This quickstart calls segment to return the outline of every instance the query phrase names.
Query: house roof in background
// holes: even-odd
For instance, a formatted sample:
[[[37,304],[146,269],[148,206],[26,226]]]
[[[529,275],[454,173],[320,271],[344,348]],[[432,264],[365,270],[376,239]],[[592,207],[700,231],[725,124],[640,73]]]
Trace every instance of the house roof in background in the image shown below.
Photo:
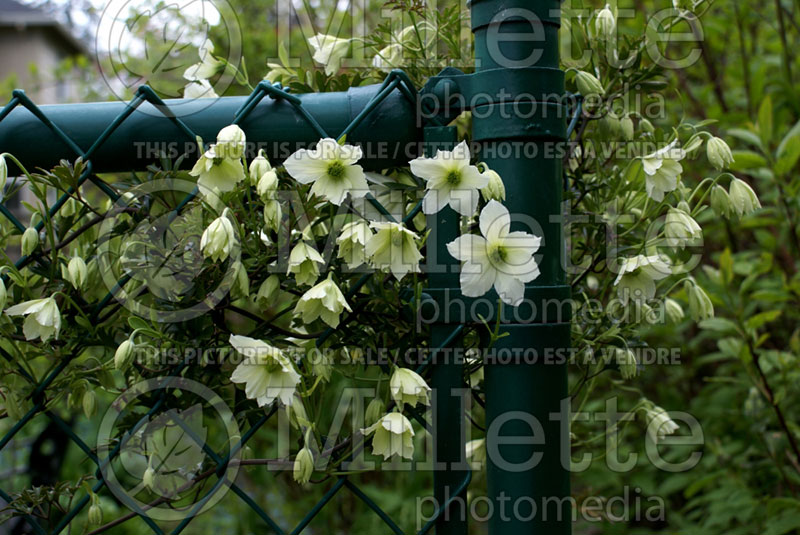
[[[0,0],[0,27],[16,27],[20,28],[31,27],[45,27],[52,28],[64,41],[67,46],[73,49],[74,53],[78,54],[91,55],[86,45],[75,37],[61,24],[48,14],[41,10],[21,3],[14,0]]]

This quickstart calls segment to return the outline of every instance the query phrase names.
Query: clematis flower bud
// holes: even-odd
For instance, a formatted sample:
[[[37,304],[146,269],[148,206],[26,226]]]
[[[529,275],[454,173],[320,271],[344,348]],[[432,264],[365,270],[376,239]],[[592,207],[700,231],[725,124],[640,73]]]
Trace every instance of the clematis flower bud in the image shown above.
[[[85,414],[87,418],[91,418],[94,414],[96,409],[96,396],[93,390],[89,389],[84,394],[82,397],[82,407]]]
[[[21,251],[23,256],[28,256],[36,249],[39,244],[39,234],[37,230],[32,226],[26,229],[23,234],[21,240]]]
[[[298,453],[295,460],[293,468],[293,476],[296,482],[303,484],[308,483],[314,470],[314,462],[313,455],[307,447],[303,447]]]
[[[276,231],[279,228],[282,217],[282,210],[280,204],[277,200],[269,200],[265,202],[263,211],[264,221],[268,228]]]
[[[713,304],[705,291],[701,287],[694,283],[687,281],[685,285],[689,298],[690,313],[693,320],[698,321],[710,318],[714,316],[714,309]]]
[[[0,155],[0,191],[2,191],[5,187],[7,180],[8,173],[7,164],[5,159],[5,155]]]
[[[728,167],[734,160],[731,150],[725,141],[718,137],[711,137],[708,141],[706,146],[708,159],[717,169],[721,170]]]
[[[630,116],[626,115],[620,121],[620,128],[624,138],[626,141],[630,141],[634,139],[634,125],[633,121]]]
[[[88,270],[85,261],[80,257],[76,256],[69,261],[67,269],[67,280],[72,284],[74,288],[79,289],[84,286],[87,279]]]
[[[495,171],[487,168],[482,174],[484,176],[488,178],[488,182],[486,186],[480,190],[483,198],[486,201],[492,200],[503,201],[506,199],[506,193],[503,181],[499,174]]]
[[[263,173],[261,177],[258,180],[256,190],[259,196],[265,199],[274,199],[275,197],[274,193],[277,189],[278,185],[278,179],[276,171],[273,169],[269,169]]]
[[[133,361],[135,345],[129,338],[120,344],[115,353],[114,358],[114,365],[116,370],[125,370]]]
[[[616,348],[616,360],[618,367],[623,379],[630,379],[634,377],[638,374],[638,367],[634,352],[630,349]]]
[[[148,466],[144,473],[142,478],[142,482],[144,486],[150,489],[154,489],[155,479],[155,471],[152,467],[148,465]]]
[[[93,503],[90,507],[88,511],[88,519],[90,524],[94,525],[98,525],[102,523],[102,517],[103,519],[102,510],[98,503]]]
[[[610,41],[614,39],[616,32],[616,21],[609,5],[607,3],[604,8],[598,12],[595,22],[595,27],[598,37]]]
[[[577,71],[575,79],[576,84],[579,91],[582,95],[586,96],[598,94],[602,96],[605,92],[602,84],[596,76],[584,71]]]
[[[267,158],[263,149],[261,149],[256,158],[254,158],[249,167],[250,185],[257,185],[264,174],[273,169]]]
[[[653,406],[645,410],[645,416],[647,423],[647,433],[655,443],[661,440],[677,431],[679,427],[670,417],[668,413],[662,408],[657,406]]]
[[[677,323],[683,320],[685,315],[683,309],[679,303],[673,299],[667,297],[664,304],[666,310],[666,314],[669,320],[673,322],[673,323]]]

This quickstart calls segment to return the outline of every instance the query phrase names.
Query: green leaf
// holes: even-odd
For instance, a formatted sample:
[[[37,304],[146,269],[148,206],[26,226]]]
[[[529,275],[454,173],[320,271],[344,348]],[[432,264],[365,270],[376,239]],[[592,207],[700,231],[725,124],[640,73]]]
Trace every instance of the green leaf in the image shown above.
[[[130,316],[128,319],[128,323],[132,330],[140,329],[148,329],[149,325],[141,318],[137,316]]]
[[[284,41],[279,41],[279,47],[278,51],[279,59],[281,63],[284,67],[289,67],[290,65],[288,53],[286,49]]]
[[[785,149],[786,144],[794,137],[800,136],[800,121],[798,121],[786,134],[778,145],[776,153],[781,154]]]
[[[764,146],[767,146],[772,138],[773,130],[773,111],[771,97],[766,95],[763,100],[758,112],[758,127],[759,135]]]
[[[740,128],[732,128],[727,130],[727,135],[736,138],[757,148],[763,148],[761,141],[757,134],[749,130],[744,129]]]
[[[757,329],[768,323],[777,319],[782,314],[782,310],[778,309],[776,310],[768,311],[757,314],[753,316],[746,321],[746,326],[750,329]]]
[[[732,152],[735,161],[730,166],[732,170],[741,171],[755,168],[766,167],[768,163],[765,157],[756,152],[748,150],[736,150]]]
[[[779,151],[778,160],[775,166],[775,173],[779,175],[784,175],[794,168],[800,156],[800,136],[795,136],[790,138],[785,144],[782,151]]]
[[[716,317],[700,321],[699,326],[703,329],[717,331],[717,332],[735,334],[737,333],[737,326],[733,321],[726,318]]]

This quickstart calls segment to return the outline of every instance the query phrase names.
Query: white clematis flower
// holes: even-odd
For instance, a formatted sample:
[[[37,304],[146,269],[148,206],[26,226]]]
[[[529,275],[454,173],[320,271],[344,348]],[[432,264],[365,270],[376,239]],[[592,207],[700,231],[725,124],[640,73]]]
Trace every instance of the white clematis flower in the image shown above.
[[[481,189],[487,186],[489,177],[480,173],[477,167],[470,164],[470,151],[466,142],[462,141],[451,151],[438,150],[434,158],[420,157],[410,161],[411,172],[427,181],[426,194],[423,200],[423,213],[428,214],[434,214],[438,212],[448,204],[461,215],[470,216],[476,211]]]
[[[308,290],[299,300],[294,310],[295,314],[301,315],[304,323],[309,324],[320,318],[333,329],[338,326],[340,316],[344,310],[352,311],[341,291],[334,281],[328,278]]]
[[[208,80],[202,79],[204,80],[190,81],[184,88],[184,98],[188,99],[211,98],[219,98],[219,96],[210,84]]]
[[[419,262],[422,258],[416,243],[418,236],[399,223],[389,222],[371,222],[370,227],[378,232],[371,236],[366,244],[365,251],[373,266],[379,269],[388,268],[399,281],[409,272],[419,272]]]
[[[685,211],[679,208],[670,208],[666,217],[664,232],[667,244],[672,247],[677,248],[682,248],[689,244],[693,244],[699,240],[702,236],[702,229],[692,217]]]
[[[372,235],[369,225],[366,221],[358,220],[344,225],[336,241],[338,248],[337,257],[345,260],[350,269],[354,269],[367,261],[367,257],[365,247],[368,240]]]
[[[647,423],[647,432],[653,441],[657,442],[664,439],[666,436],[674,434],[679,428],[678,424],[673,421],[666,410],[658,406],[653,406],[644,410]]]
[[[10,307],[4,312],[10,316],[22,315],[26,317],[23,326],[23,330],[26,340],[32,340],[39,337],[43,343],[55,335],[55,339],[58,339],[61,323],[61,317],[56,300],[52,297],[30,300]]]
[[[316,281],[319,275],[319,266],[324,264],[324,259],[314,247],[302,240],[290,251],[289,264],[287,274],[294,273],[296,281],[300,284],[312,285]]]
[[[287,406],[292,404],[296,388],[300,381],[300,376],[295,370],[290,360],[281,350],[270,345],[263,341],[239,335],[230,335],[229,343],[245,358],[234,371],[230,380],[235,383],[244,383],[246,398],[255,399],[260,407],[271,404],[277,399]]]
[[[755,192],[747,183],[740,179],[734,178],[730,185],[730,193],[729,197],[733,211],[740,217],[753,212],[761,208],[761,204]]]
[[[215,151],[218,156],[234,159],[240,159],[244,153],[246,146],[246,136],[244,132],[239,126],[234,124],[225,127],[219,131],[215,147]]]
[[[343,202],[348,193],[354,198],[364,197],[368,191],[368,187],[362,167],[356,163],[363,155],[360,147],[349,145],[339,145],[333,138],[324,138],[319,141],[313,150],[301,149],[292,154],[284,163],[284,168],[294,179],[303,184],[312,183],[311,193],[319,195],[334,204],[339,205]]]
[[[400,408],[405,403],[414,406],[419,403],[426,405],[430,405],[430,395],[431,389],[426,383],[424,379],[415,372],[407,368],[396,368],[390,380],[390,390],[392,397]]]
[[[461,290],[464,295],[470,297],[480,297],[494,287],[503,302],[517,307],[522,301],[524,294],[524,284],[538,278],[539,268],[533,256],[540,246],[541,238],[521,231],[510,232],[510,215],[507,209],[499,202],[492,200],[483,209],[479,218],[479,225],[482,236],[466,234],[447,244],[448,252],[463,263],[460,276]]]
[[[620,270],[614,283],[618,288],[618,296],[623,303],[627,304],[629,299],[639,302],[651,299],[655,296],[656,286],[654,281],[663,279],[671,274],[670,267],[656,255],[652,256],[638,255],[623,260],[620,266]]]
[[[330,76],[336,73],[340,68],[342,59],[346,56],[349,50],[351,39],[343,39],[335,36],[324,34],[317,34],[307,40],[314,49],[313,59],[325,67],[325,73]]]
[[[676,189],[682,170],[680,162],[686,155],[685,151],[677,147],[677,139],[667,146],[641,158],[646,178],[646,192],[654,200],[659,202],[664,199],[665,194]]]
[[[199,48],[198,53],[201,62],[192,65],[185,69],[183,76],[185,80],[194,81],[205,81],[217,72],[225,64],[212,56],[214,49],[213,43],[207,38]]]
[[[212,145],[198,160],[191,170],[190,175],[198,177],[198,185],[205,195],[216,190],[223,192],[232,191],[245,177],[245,170],[239,158],[229,158],[217,154],[215,146]]]
[[[372,451],[374,455],[382,455],[385,461],[396,454],[404,458],[412,459],[414,450],[413,441],[414,431],[408,419],[402,413],[394,412],[385,415],[374,424],[362,430],[363,435],[368,436],[374,433],[372,445]]]
[[[229,256],[232,249],[236,242],[235,232],[232,224],[225,211],[221,216],[214,220],[203,232],[200,245],[203,255],[217,262],[226,260]]]

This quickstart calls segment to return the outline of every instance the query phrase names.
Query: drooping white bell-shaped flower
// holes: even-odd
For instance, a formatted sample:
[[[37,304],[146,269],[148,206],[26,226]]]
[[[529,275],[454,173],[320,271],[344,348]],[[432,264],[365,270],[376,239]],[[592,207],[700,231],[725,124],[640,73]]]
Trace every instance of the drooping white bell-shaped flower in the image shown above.
[[[248,399],[255,399],[260,407],[268,405],[279,399],[284,405],[292,405],[296,388],[300,381],[300,376],[295,370],[289,358],[279,349],[270,345],[263,341],[239,335],[230,335],[230,344],[245,358],[234,371],[231,377],[232,383],[245,383],[245,394]]]

